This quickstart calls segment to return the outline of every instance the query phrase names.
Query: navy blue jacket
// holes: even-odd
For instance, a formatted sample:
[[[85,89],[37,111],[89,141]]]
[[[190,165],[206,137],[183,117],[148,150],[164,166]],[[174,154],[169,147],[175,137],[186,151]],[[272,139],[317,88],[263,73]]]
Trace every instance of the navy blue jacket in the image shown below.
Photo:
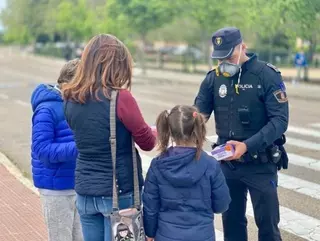
[[[68,126],[63,113],[63,102],[59,90],[55,89],[53,86],[41,84],[34,91],[31,98],[31,103],[33,112],[32,123],[32,144],[31,149],[32,165],[32,169],[34,185],[38,188],[54,190],[59,190],[74,189],[74,179],[75,163],[77,155],[77,151],[72,132]]]
[[[237,98],[249,96],[251,91],[261,92],[260,96],[255,95],[255,99],[259,98],[259,100],[264,107],[265,114],[267,118],[263,120],[264,126],[254,134],[247,139],[243,141],[247,146],[248,152],[252,152],[264,150],[282,136],[285,132],[287,130],[289,118],[289,112],[287,96],[285,86],[282,80],[280,71],[272,65],[258,60],[256,55],[248,55],[250,59],[242,65],[242,76],[245,76],[246,73],[258,65],[263,67],[256,78],[258,79],[257,83],[249,89],[246,89],[246,79],[242,77],[239,87],[239,94],[234,94],[234,85],[238,77],[238,75],[232,78],[228,78],[225,83],[226,89],[226,97],[221,97],[219,88],[215,90],[216,71],[210,71],[202,83],[197,96],[195,100],[195,104],[201,113],[205,115],[209,118],[213,111],[215,113],[215,117],[219,118],[216,113],[225,106],[216,106],[214,102],[215,97],[222,99],[232,98],[236,102]],[[251,122],[255,123],[254,119],[261,118],[261,116],[256,116],[253,111],[250,115]],[[229,113],[225,120],[229,121],[236,120],[236,118],[230,119],[229,115],[239,115],[239,113]],[[256,109],[261,106],[251,106],[251,109]],[[230,127],[227,132],[232,133],[233,131]],[[230,81],[234,82],[230,87]],[[244,130],[249,128],[244,126]],[[229,139],[233,139],[231,136]],[[239,105],[243,103],[238,103]]]
[[[165,154],[160,157],[153,159],[146,178],[143,196],[143,200],[144,222],[146,235],[153,238],[158,241],[171,241],[175,240],[186,241],[215,241],[214,224],[213,226],[214,213],[221,213],[227,210],[231,200],[224,176],[217,161],[206,153],[202,152],[200,160],[195,160],[196,148],[172,147]]]

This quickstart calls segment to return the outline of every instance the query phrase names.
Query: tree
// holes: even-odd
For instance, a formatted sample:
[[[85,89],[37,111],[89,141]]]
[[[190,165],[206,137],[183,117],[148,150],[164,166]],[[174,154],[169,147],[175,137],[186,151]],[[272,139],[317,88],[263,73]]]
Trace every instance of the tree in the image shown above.
[[[119,15],[124,14],[127,21],[130,27],[134,32],[138,34],[142,44],[140,45],[139,52],[139,59],[141,62],[143,73],[146,73],[145,59],[144,55],[144,51],[146,44],[146,38],[148,33],[152,30],[158,29],[168,22],[171,22],[176,12],[176,1],[164,0],[160,1],[156,0],[140,1],[142,0],[118,0],[113,2],[109,6],[109,14],[115,17]]]
[[[95,32],[104,33],[109,33],[114,35],[120,39],[125,40],[132,34],[132,28],[129,27],[129,22],[127,18],[124,13],[120,12],[113,12],[117,10],[116,8],[117,0],[108,0],[103,7],[97,8],[95,11],[96,15],[94,25]]]
[[[310,45],[309,51],[310,55],[310,61],[313,55],[316,48],[317,40],[320,32],[319,28],[320,18],[320,0],[306,0],[302,1],[296,0],[288,0],[282,5],[286,4],[287,11],[285,13],[285,18],[286,22],[290,24],[292,28],[288,30],[290,35],[293,37],[300,37],[304,39],[309,41]]]
[[[58,9],[52,9],[51,15],[52,19],[55,24],[55,30],[61,33],[65,36],[68,41],[73,40],[78,41],[82,41],[87,39],[87,38],[92,36],[93,30],[94,15],[93,10],[89,8],[86,0],[76,0],[75,2],[65,1],[61,1],[57,8]]]
[[[1,19],[6,30],[4,38],[7,41],[25,44],[31,42],[35,40],[38,34],[45,32],[45,30],[42,23],[43,23],[45,16],[45,9],[47,2],[46,0],[41,0],[37,1],[31,0],[8,0],[6,10],[5,8],[1,14]]]
[[[211,41],[211,37],[212,33],[220,28],[228,26],[236,26],[244,23],[243,19],[243,15],[242,11],[247,5],[245,0],[226,0],[222,2],[218,0],[186,0],[181,7],[185,12],[189,16],[196,21],[199,25],[201,30],[201,34],[199,39],[203,44],[203,48],[210,69],[212,66],[212,61],[210,51],[212,45]]]
[[[309,63],[312,62],[313,57],[316,50],[320,32],[319,28],[320,18],[320,0],[306,0],[302,1],[296,0],[287,0],[281,3],[286,8],[285,17],[285,21],[293,27],[288,30],[288,34],[293,38],[299,37],[309,42],[309,47],[307,56]],[[308,80],[308,68],[306,68],[305,76],[305,80]]]

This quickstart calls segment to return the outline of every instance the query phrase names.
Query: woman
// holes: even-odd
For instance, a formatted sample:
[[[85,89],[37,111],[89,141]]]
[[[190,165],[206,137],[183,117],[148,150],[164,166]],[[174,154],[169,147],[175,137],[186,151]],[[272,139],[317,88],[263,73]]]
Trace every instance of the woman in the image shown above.
[[[63,86],[63,93],[65,101],[65,111],[66,119],[73,132],[79,154],[77,160],[75,176],[75,188],[77,195],[77,206],[80,216],[85,241],[104,241],[111,240],[111,232],[109,215],[112,210],[112,164],[110,142],[109,143],[110,133],[109,115],[110,109],[110,89],[119,89],[116,112],[117,164],[117,181],[120,209],[131,207],[133,203],[133,182],[132,137],[142,150],[149,151],[155,147],[155,138],[150,127],[145,123],[138,106],[130,92],[132,76],[132,56],[124,44],[114,36],[105,34],[93,37],[84,50],[79,67],[72,82]],[[143,182],[141,160],[138,154],[139,183],[142,188]]]

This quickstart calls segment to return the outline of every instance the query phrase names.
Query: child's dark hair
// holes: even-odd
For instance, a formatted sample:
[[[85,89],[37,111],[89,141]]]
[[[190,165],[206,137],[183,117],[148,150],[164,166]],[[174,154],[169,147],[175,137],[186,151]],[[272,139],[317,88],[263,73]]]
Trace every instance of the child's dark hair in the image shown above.
[[[80,62],[80,59],[73,59],[65,64],[62,68],[60,72],[59,78],[58,78],[57,82],[59,85],[70,82],[73,78],[77,69],[78,66]]]
[[[199,159],[202,151],[203,144],[206,139],[206,132],[205,119],[203,115],[199,113],[196,107],[190,106],[181,105],[177,105],[170,111],[164,110],[166,111],[161,112],[157,119],[156,124],[158,135],[158,147],[161,153],[161,154],[165,153],[168,147],[169,143],[171,137],[174,142],[178,145],[181,143],[194,143],[197,148],[196,159]]]

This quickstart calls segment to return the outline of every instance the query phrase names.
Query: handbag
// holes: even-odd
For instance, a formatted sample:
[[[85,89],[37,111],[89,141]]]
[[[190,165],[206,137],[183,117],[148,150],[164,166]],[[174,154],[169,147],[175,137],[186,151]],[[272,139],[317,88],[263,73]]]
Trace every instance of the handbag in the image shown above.
[[[138,176],[137,159],[137,155],[133,138],[132,139],[133,172],[134,192],[134,204],[132,208],[122,209],[124,210],[119,210],[118,195],[118,190],[116,182],[116,102],[118,91],[116,90],[111,90],[110,113],[110,141],[112,158],[113,168],[113,183],[112,212],[110,216],[111,223],[111,227],[112,241],[123,241],[127,240],[134,241],[145,241],[146,239],[144,230],[143,221],[141,202],[140,197]]]

